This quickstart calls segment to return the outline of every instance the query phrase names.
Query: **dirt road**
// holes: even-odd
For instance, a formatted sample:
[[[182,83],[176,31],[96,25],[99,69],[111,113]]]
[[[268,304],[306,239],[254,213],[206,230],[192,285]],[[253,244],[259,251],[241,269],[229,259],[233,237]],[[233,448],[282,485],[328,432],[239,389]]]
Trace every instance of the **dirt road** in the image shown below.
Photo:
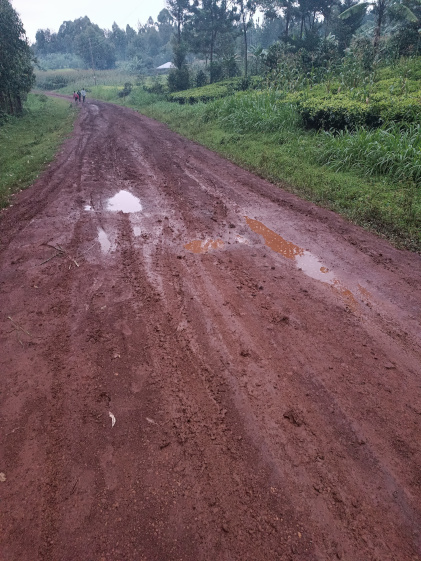
[[[420,256],[396,249],[333,214],[293,196],[169,131],[165,126],[123,108],[92,102],[82,108],[75,132],[43,176],[0,215],[0,329],[1,415],[0,482],[0,561],[331,561],[410,561],[421,560],[421,282]]]

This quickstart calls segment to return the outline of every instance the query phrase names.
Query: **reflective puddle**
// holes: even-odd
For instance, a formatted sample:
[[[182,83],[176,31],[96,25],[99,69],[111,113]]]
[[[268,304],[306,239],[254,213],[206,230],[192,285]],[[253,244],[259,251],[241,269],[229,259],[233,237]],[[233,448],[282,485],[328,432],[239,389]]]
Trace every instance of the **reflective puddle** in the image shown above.
[[[138,212],[142,211],[142,206],[139,199],[132,194],[128,191],[124,190],[120,190],[119,192],[107,201],[107,210],[114,211],[120,211],[124,213],[131,213]]]
[[[110,242],[108,237],[104,230],[102,228],[98,228],[98,240],[100,244],[102,253],[108,253],[111,247],[111,242]]]
[[[201,253],[205,253],[209,251],[214,250],[222,249],[224,245],[223,241],[219,239],[215,240],[209,239],[204,240],[194,240],[184,245],[184,248],[194,253],[200,254]]]
[[[332,271],[327,268],[323,264],[318,258],[308,251],[286,240],[260,222],[256,220],[245,217],[248,226],[256,233],[263,237],[266,245],[271,249],[289,259],[294,260],[296,264],[306,275],[310,277],[328,284],[334,287],[346,301],[349,307],[355,308],[357,304],[355,297],[349,289],[345,287]]]

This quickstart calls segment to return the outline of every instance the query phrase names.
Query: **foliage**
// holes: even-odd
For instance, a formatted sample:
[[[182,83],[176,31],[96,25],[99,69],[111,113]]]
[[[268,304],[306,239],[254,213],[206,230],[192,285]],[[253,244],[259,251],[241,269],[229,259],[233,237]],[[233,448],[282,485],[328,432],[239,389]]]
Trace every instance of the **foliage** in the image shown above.
[[[197,88],[203,87],[203,86],[207,85],[207,78],[205,73],[202,69],[197,72],[195,80],[195,84]]]
[[[177,102],[181,104],[191,104],[199,102],[207,102],[224,97],[228,96],[237,91],[242,91],[246,88],[253,88],[258,87],[261,83],[260,77],[253,77],[245,81],[243,78],[234,78],[200,87],[194,88],[181,92],[173,93],[169,96],[169,100]]]
[[[205,121],[216,121],[223,129],[233,133],[243,134],[257,132],[270,132],[290,131],[300,129],[301,121],[298,113],[293,105],[279,102],[279,97],[276,91],[270,89],[263,91],[240,92],[210,104],[205,111]]]
[[[189,89],[190,83],[190,75],[189,70],[186,65],[179,69],[178,68],[170,70],[168,77],[168,88],[170,92],[176,92]]]
[[[403,61],[387,69],[380,69],[370,73],[364,71],[363,62],[351,57],[346,57],[342,66],[338,68],[337,75],[321,84],[303,87],[299,91],[287,94],[285,100],[296,104],[305,125],[310,128],[329,130],[355,129],[362,126],[377,127],[389,123],[420,123],[421,113],[421,60]]]
[[[131,93],[133,86],[131,82],[126,82],[124,85],[124,89],[118,92],[118,96],[122,98],[125,97],[127,97]]]
[[[15,115],[22,113],[22,104],[33,84],[34,80],[31,51],[26,41],[25,34],[22,23],[18,15],[11,5],[9,0],[0,0],[0,113]]]
[[[337,171],[355,169],[368,176],[387,175],[397,181],[412,182],[416,185],[421,185],[421,124],[410,125],[407,129],[402,130],[398,125],[394,124],[375,130],[370,130],[362,128],[357,129],[352,135],[342,131],[338,136],[331,133],[325,133],[322,152],[320,156],[320,161],[327,164]]]

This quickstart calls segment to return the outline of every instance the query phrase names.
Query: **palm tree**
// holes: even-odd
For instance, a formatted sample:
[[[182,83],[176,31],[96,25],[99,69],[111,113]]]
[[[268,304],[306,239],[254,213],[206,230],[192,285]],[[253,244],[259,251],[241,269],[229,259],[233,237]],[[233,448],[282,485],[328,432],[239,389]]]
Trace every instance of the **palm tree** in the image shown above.
[[[387,15],[398,16],[410,22],[416,22],[419,20],[416,16],[408,7],[404,2],[406,0],[373,0],[371,1],[365,1],[352,6],[340,14],[340,19],[346,19],[358,13],[365,13],[368,8],[373,8],[376,18],[373,44],[375,51],[377,50],[381,34],[381,27]],[[418,3],[421,3],[421,0],[414,0]]]

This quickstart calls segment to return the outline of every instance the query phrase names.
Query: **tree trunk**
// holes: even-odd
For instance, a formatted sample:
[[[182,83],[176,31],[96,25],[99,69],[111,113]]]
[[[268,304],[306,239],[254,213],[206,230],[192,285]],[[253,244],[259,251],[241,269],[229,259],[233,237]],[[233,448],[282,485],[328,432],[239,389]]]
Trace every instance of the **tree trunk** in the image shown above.
[[[248,71],[248,53],[247,34],[247,28],[245,20],[245,16],[243,12],[243,25],[244,39],[245,57],[244,61],[245,65],[245,70],[244,74],[247,79]]]
[[[285,19],[285,38],[287,39],[289,36],[290,15],[290,14],[288,9],[286,10]]]
[[[375,55],[377,53],[380,40],[381,32],[381,27],[384,19],[386,8],[385,0],[380,0],[378,3],[378,12],[376,26],[374,34],[374,41],[373,43]]]
[[[14,110],[14,106],[12,97],[10,93],[9,92],[8,97],[9,111],[7,112],[11,115],[13,115],[15,114]]]
[[[20,115],[23,113],[23,109],[21,97],[20,95],[17,95],[15,99],[16,99],[16,112],[19,116]]]

